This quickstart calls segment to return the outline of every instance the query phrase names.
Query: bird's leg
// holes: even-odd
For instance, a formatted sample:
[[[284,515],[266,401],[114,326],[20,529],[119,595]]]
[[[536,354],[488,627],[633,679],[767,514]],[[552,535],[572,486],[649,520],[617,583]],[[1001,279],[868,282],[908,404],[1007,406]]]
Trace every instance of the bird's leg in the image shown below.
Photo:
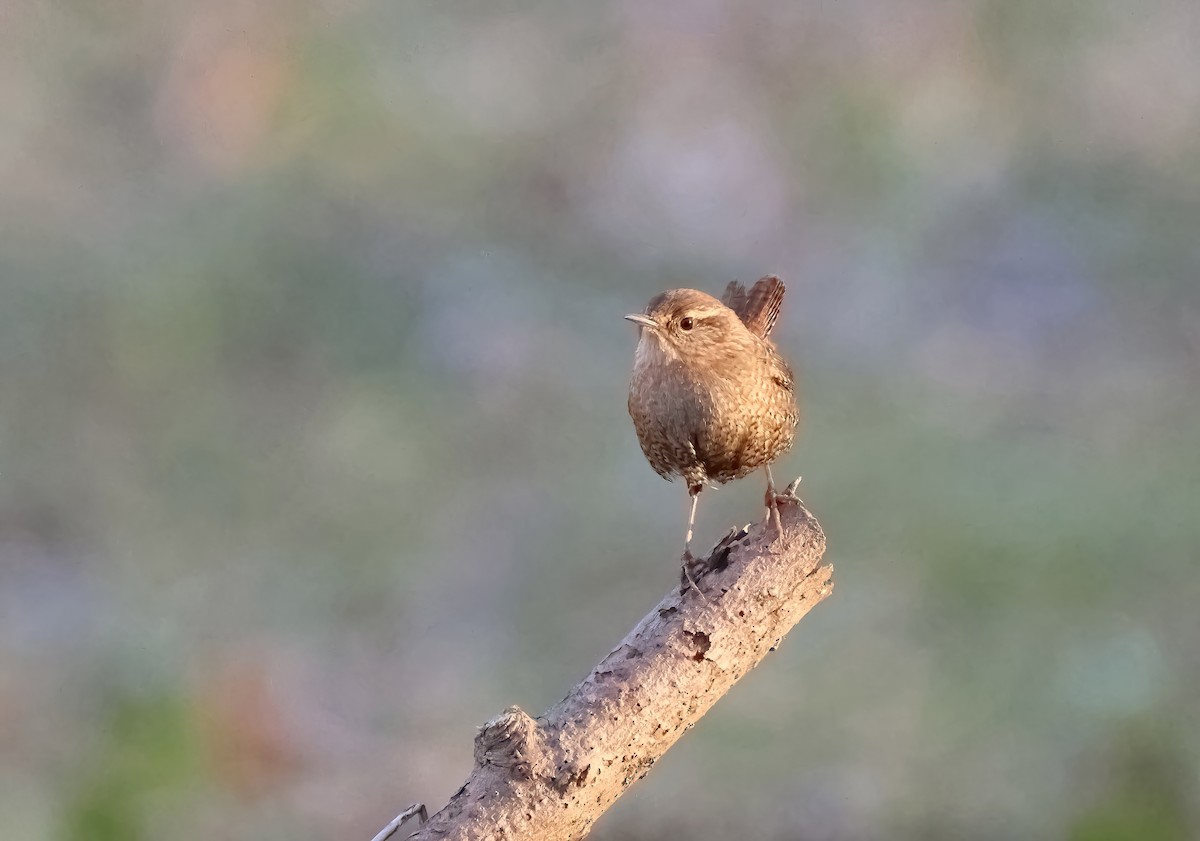
[[[776,493],[772,474],[769,464],[764,467],[767,479],[767,487],[765,495],[765,501],[767,512],[764,522],[769,521],[774,523],[776,530],[776,537],[781,537],[783,532],[779,507],[778,497]]]
[[[699,494],[702,488],[702,485],[694,485],[689,488],[689,493],[691,497],[691,505],[687,530],[685,540],[684,558],[688,560],[693,560],[690,550],[690,546],[693,536],[693,532]]]
[[[701,562],[690,553],[690,544],[692,539],[699,494],[703,487],[702,483],[689,486],[689,491],[692,501],[685,541],[685,548],[681,560],[681,585],[690,584],[703,599],[707,600],[691,575],[690,568],[694,566],[698,566]]]
[[[423,825],[429,819],[424,803],[416,803],[394,818],[381,832],[376,835],[372,841],[386,841],[393,836],[406,821],[415,816],[419,819],[419,824]]]

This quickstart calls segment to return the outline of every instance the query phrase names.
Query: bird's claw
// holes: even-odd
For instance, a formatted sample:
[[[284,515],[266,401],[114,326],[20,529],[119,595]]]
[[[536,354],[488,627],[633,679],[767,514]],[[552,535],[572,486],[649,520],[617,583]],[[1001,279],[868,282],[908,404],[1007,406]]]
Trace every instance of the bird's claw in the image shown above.
[[[769,487],[764,495],[764,504],[768,509],[772,509],[779,505],[785,505],[803,501],[797,496],[796,491],[803,477],[798,477],[789,483],[781,493],[775,491],[773,487]]]
[[[774,527],[774,540],[782,537],[784,532],[781,519],[780,506],[791,505],[802,502],[795,492],[803,477],[798,477],[787,485],[782,493],[778,493],[769,485],[764,496],[764,503],[767,511],[764,523]]]
[[[796,491],[802,480],[802,476],[799,476],[788,484],[782,494],[778,495],[778,496],[787,500],[788,501],[801,501],[796,492]]]
[[[419,824],[423,825],[428,819],[428,814],[424,803],[416,803],[398,815],[371,840],[374,841],[388,841],[399,829],[405,822],[414,816],[418,818]]]
[[[696,579],[702,577],[709,569],[708,559],[699,559],[692,555],[689,549],[685,549],[681,557],[680,592],[681,596],[685,594],[690,585],[706,602],[707,600],[697,583]],[[694,577],[692,573],[694,569],[696,573]]]

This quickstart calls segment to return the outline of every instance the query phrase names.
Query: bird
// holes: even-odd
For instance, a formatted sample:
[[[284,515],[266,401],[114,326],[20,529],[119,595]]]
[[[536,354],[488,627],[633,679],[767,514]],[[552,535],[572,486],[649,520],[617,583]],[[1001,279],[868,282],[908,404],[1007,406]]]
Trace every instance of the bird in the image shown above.
[[[626,403],[643,453],[653,470],[669,481],[681,477],[692,500],[682,558],[682,573],[694,585],[687,570],[696,563],[690,549],[700,491],[741,478],[763,468],[767,478],[766,515],[782,533],[771,464],[792,447],[800,416],[796,383],[791,367],[769,338],[778,317],[786,286],[779,277],[768,274],[747,290],[739,280],[729,283],[721,299],[689,287],[668,290],[653,297],[642,312],[624,316],[640,328]]]

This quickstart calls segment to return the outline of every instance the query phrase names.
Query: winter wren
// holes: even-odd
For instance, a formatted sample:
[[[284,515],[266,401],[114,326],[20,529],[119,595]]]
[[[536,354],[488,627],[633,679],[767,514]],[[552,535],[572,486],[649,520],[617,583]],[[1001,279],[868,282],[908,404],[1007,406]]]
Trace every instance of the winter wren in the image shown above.
[[[723,484],[765,467],[767,481],[766,504],[778,530],[779,517],[770,464],[792,446],[799,415],[792,370],[769,339],[784,295],[784,283],[777,277],[769,276],[757,281],[748,292],[740,282],[730,282],[721,301],[701,291],[677,288],[655,296],[641,313],[624,316],[640,327],[627,405],[643,452],[653,469],[666,479],[682,476],[692,500],[683,558],[685,575],[692,560],[690,548],[699,493],[707,483]]]

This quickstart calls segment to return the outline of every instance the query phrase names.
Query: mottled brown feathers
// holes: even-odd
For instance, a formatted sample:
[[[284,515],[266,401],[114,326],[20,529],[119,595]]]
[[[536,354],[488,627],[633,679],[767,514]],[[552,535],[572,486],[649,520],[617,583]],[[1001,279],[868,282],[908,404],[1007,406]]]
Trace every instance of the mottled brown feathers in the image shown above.
[[[642,326],[629,391],[628,406],[643,452],[653,468],[666,478],[681,476],[690,488],[737,479],[771,463],[792,446],[798,415],[790,367],[766,337],[779,312],[784,284],[773,276],[759,281],[748,293],[740,284],[728,288],[725,303],[692,288],[671,290],[654,297],[642,315],[631,318]]]

